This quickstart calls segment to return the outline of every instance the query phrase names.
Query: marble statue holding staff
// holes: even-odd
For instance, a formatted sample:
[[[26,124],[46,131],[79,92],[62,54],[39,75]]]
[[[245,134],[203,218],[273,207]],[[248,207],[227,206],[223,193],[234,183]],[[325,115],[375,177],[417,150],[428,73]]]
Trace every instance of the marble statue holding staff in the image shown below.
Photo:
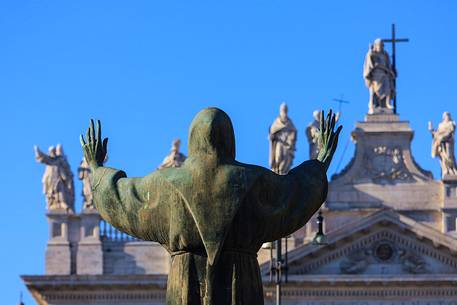
[[[457,175],[457,169],[456,162],[454,154],[455,138],[455,133],[456,125],[455,121],[453,121],[449,112],[443,112],[442,122],[438,126],[438,127],[435,131],[431,122],[428,123],[428,127],[431,133],[433,138],[432,145],[432,157],[438,157],[440,160],[442,172],[442,176],[451,175]]]
[[[320,135],[323,145],[316,160],[305,161],[284,175],[279,175],[263,167],[241,163],[235,159],[235,140],[232,122],[226,113],[216,108],[206,108],[197,114],[191,124],[189,134],[188,157],[181,167],[160,169],[143,178],[128,178],[124,171],[102,166],[107,150],[107,139],[102,140],[100,121],[96,131],[91,120],[86,142],[81,135],[82,148],[93,173],[92,185],[94,202],[102,218],[118,229],[140,239],[161,243],[171,256],[171,265],[167,283],[166,305],[263,305],[264,301],[262,281],[256,255],[263,243],[273,241],[288,235],[301,228],[320,207],[326,199],[328,184],[326,174],[335,151],[341,126],[334,132],[335,116],[330,114],[325,121],[321,119]]]
[[[288,106],[283,102],[280,106],[280,113],[271,126],[269,130],[270,150],[270,156],[269,161],[271,169],[278,174],[284,175],[290,170],[295,154],[295,148],[297,137],[297,131],[292,121],[288,116]]]
[[[395,95],[394,79],[396,78],[396,72],[391,65],[388,53],[384,49],[384,44],[382,40],[377,38],[372,46],[370,46],[364,62],[363,75],[366,85],[369,89],[370,96],[369,101],[369,109],[368,113],[370,114],[387,109],[393,109],[392,100]]]

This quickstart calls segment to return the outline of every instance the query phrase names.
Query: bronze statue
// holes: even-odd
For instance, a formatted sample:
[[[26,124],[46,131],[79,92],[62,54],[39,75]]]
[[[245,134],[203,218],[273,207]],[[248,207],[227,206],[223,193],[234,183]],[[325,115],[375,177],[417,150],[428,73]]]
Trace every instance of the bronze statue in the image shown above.
[[[160,169],[143,178],[128,178],[123,171],[102,166],[107,150],[107,138],[102,141],[100,121],[95,132],[92,120],[87,135],[87,144],[81,135],[81,141],[86,159],[90,164],[93,175],[92,185],[94,202],[101,216],[108,222],[120,230],[141,239],[160,243],[170,254],[172,258],[167,287],[167,305],[237,305],[241,304],[258,305],[264,304],[261,279],[256,253],[264,242],[273,241],[290,234],[304,225],[326,200],[327,184],[326,173],[337,145],[341,126],[334,132],[335,116],[330,113],[325,122],[321,113],[321,126],[322,148],[317,159],[304,162],[290,171],[287,175],[279,175],[263,167],[241,163],[235,160],[235,139],[231,120],[225,112],[216,108],[207,108],[197,114],[190,127],[188,157],[181,167]]]

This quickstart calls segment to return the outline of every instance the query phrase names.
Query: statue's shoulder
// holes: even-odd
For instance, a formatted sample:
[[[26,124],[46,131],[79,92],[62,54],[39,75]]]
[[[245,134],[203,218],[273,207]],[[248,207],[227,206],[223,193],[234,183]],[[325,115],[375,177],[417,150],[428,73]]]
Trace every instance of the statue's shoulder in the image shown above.
[[[296,132],[297,130],[292,120],[292,119],[289,118],[288,120],[288,124],[287,124],[289,128],[290,130],[291,128],[291,130]]]
[[[243,174],[247,182],[249,181],[252,182],[265,175],[271,174],[271,170],[268,169],[260,166],[251,164],[243,163],[236,161],[235,162],[232,166],[233,170]]]

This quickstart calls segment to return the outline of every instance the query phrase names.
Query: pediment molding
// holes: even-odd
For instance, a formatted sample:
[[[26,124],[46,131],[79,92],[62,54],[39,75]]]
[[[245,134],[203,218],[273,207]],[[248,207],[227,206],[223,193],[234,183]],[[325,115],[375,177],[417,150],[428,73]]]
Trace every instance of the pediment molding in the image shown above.
[[[383,210],[336,230],[327,234],[329,245],[317,246],[310,243],[299,247],[289,252],[289,258],[288,262],[289,274],[304,275],[316,272],[321,268],[344,258],[351,258],[356,263],[358,250],[363,257],[363,251],[367,251],[372,256],[368,258],[373,266],[374,248],[382,242],[392,246],[395,252],[396,258],[395,264],[403,266],[405,273],[430,273],[437,272],[435,267],[429,269],[427,263],[438,264],[447,273],[457,273],[457,240],[430,227],[392,210]],[[269,274],[268,262],[261,265],[261,271],[263,275]],[[389,250],[388,245],[379,251]],[[378,253],[375,259],[379,259],[379,255],[387,255]],[[343,270],[340,274],[345,272],[350,270]],[[380,262],[380,265],[387,262]]]
[[[444,264],[457,271],[457,258],[444,249],[435,248],[432,243],[428,242],[424,239],[420,240],[415,236],[406,232],[398,231],[398,227],[377,229],[374,233],[370,233],[364,237],[360,237],[353,241],[347,239],[344,241],[345,245],[338,245],[332,250],[323,251],[320,255],[318,253],[295,260],[289,264],[289,274],[304,275],[312,273],[324,265],[328,264],[333,261],[351,256],[351,254],[368,250],[375,251],[375,248],[381,244],[392,244],[395,252],[402,251],[409,254],[411,260],[425,256],[432,258]],[[397,257],[402,254],[396,253]]]

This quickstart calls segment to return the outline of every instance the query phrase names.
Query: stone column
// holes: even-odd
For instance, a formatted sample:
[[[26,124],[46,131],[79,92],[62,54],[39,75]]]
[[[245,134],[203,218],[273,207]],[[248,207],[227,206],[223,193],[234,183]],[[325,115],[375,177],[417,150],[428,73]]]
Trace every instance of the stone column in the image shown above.
[[[103,256],[102,243],[100,239],[100,216],[95,209],[84,209],[80,215],[81,219],[80,232],[80,239],[78,246],[76,258],[77,260],[77,274],[89,274],[87,275],[103,274]]]

